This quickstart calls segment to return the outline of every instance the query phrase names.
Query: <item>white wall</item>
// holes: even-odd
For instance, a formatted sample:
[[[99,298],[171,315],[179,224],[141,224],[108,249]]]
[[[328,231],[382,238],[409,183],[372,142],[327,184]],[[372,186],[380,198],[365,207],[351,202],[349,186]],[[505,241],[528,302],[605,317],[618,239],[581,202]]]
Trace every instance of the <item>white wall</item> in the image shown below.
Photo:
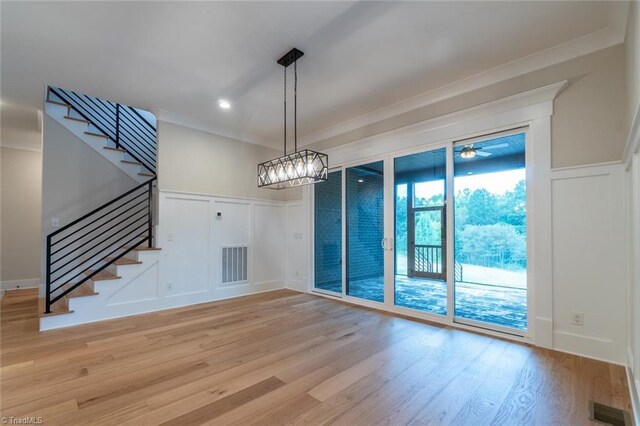
[[[166,296],[186,302],[214,300],[285,287],[284,264],[284,243],[285,203],[252,199],[199,195],[167,191],[160,191],[160,213],[157,239],[159,246],[166,252],[161,267],[160,283]],[[248,244],[249,268],[249,278],[246,282],[226,285],[221,282],[222,273],[220,268],[223,246]],[[222,217],[216,216],[219,211]]]
[[[626,179],[627,189],[627,217],[628,235],[627,245],[629,264],[628,273],[629,277],[628,298],[627,307],[629,312],[627,317],[628,331],[628,361],[631,373],[636,382],[635,391],[640,388],[640,4],[633,0],[630,4],[625,42],[626,62],[626,83],[628,135],[624,161],[627,167]],[[638,417],[639,403],[637,392],[632,392],[636,414]],[[640,422],[640,418],[636,417],[636,423]]]
[[[610,165],[592,166],[552,171],[553,310],[554,332],[554,348],[565,351],[626,365],[626,313],[627,279],[626,226],[624,169],[621,163]],[[584,326],[574,325],[572,317],[573,312],[584,313]]]
[[[58,219],[60,227],[67,224],[138,185],[136,181],[115,165],[107,160],[97,151],[45,113],[43,118],[42,187],[42,207],[41,226],[42,234],[41,247],[42,259],[44,259],[46,236],[59,228],[53,226],[52,219]],[[43,260],[41,269],[43,277],[45,265]]]
[[[237,197],[248,197],[260,199],[282,200],[299,198],[299,189],[278,191],[257,188],[257,164],[283,155],[280,151],[162,121],[158,121],[159,177],[159,189]]]
[[[627,320],[628,326],[628,349],[629,365],[634,376],[638,379],[640,375],[640,302],[640,229],[640,151],[631,156],[626,175],[627,205],[628,221],[627,219],[628,233],[627,247],[629,263],[628,274],[629,272],[628,307],[629,311]]]
[[[40,284],[41,202],[42,159],[41,152],[28,150],[2,147],[0,151],[1,165],[0,164],[1,179],[0,202],[1,210],[0,214],[1,252],[0,278],[2,290],[19,287],[36,287]]]
[[[286,258],[285,268],[286,274],[286,286],[291,289],[305,292],[308,290],[309,238],[309,222],[308,203],[305,197],[302,201],[290,202],[285,206],[286,218],[285,238],[286,248],[285,256]]]

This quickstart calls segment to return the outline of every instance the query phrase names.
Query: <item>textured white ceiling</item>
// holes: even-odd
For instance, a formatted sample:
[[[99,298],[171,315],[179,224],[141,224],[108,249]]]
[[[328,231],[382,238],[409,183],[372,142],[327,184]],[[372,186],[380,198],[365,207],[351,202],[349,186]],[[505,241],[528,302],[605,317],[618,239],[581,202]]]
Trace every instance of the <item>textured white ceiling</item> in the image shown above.
[[[44,87],[49,84],[151,110],[162,118],[256,143],[280,148],[282,140],[282,68],[274,61],[295,45],[306,53],[299,63],[299,136],[307,135],[480,72],[603,29],[610,25],[616,2],[385,2],[1,2],[1,101],[17,107],[41,109]],[[233,102],[230,111],[219,110],[217,99],[225,98]]]

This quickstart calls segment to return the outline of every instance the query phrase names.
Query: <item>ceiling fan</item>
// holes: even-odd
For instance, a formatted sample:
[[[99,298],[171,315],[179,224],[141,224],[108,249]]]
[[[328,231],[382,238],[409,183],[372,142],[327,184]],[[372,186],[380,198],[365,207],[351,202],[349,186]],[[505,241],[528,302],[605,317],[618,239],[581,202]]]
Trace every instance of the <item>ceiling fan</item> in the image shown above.
[[[465,145],[460,149],[456,149],[455,155],[465,159],[469,159],[473,158],[477,155],[483,157],[487,157],[493,154],[490,152],[483,152],[479,150],[490,150],[502,148],[510,146],[506,143],[500,143],[494,145],[479,147],[475,147],[474,144],[469,144]]]

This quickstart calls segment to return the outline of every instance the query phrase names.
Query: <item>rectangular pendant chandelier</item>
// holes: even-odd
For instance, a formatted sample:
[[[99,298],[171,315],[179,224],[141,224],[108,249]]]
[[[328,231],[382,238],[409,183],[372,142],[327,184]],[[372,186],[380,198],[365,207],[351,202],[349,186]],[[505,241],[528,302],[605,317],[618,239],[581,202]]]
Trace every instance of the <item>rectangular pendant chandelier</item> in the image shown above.
[[[316,183],[328,180],[328,155],[308,149],[297,151],[297,61],[304,53],[294,48],[277,61],[285,68],[284,75],[284,155],[278,158],[261,163],[257,165],[258,186],[273,189],[282,189]],[[287,86],[286,75],[287,66],[294,64],[294,152],[287,154],[286,120],[287,106],[287,97],[286,90]]]
[[[258,164],[258,187],[266,187],[274,189],[281,189],[314,183],[327,180],[328,176],[328,155],[307,149],[305,149],[278,158]]]

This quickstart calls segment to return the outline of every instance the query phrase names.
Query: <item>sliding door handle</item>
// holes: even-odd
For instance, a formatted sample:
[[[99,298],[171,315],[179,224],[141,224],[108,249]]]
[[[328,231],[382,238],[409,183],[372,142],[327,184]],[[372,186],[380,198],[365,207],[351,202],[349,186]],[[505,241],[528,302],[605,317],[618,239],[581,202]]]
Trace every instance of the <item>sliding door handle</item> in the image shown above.
[[[386,242],[387,238],[383,238],[381,241],[381,245],[384,251],[385,249],[386,251]]]

